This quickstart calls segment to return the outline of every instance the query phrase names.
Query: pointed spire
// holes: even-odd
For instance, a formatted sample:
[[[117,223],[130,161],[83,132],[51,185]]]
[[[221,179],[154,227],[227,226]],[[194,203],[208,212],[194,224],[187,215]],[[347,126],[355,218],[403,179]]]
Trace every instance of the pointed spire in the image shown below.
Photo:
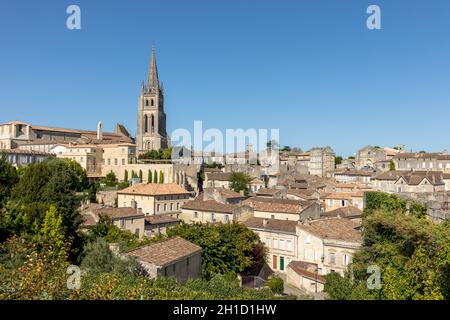
[[[153,92],[157,92],[158,89],[159,91],[159,83],[157,67],[156,60],[155,50],[153,46],[152,47],[152,52],[150,65],[150,69],[148,74],[147,83],[147,91]]]

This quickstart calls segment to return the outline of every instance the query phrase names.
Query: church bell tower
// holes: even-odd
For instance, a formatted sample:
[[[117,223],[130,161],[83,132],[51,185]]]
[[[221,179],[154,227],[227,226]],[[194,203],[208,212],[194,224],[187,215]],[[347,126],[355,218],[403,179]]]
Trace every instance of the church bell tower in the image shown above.
[[[156,150],[167,148],[169,144],[166,128],[166,115],[164,111],[164,89],[159,83],[155,52],[156,51],[152,47],[151,61],[146,83],[142,82],[138,105],[137,141],[138,155],[152,150]]]

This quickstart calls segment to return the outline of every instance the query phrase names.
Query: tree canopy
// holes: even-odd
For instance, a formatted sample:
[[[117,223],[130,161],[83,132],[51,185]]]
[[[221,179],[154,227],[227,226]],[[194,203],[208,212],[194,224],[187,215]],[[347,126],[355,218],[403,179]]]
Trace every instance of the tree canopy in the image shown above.
[[[239,193],[239,192],[243,191],[245,196],[248,196],[250,191],[250,184],[253,179],[248,175],[246,173],[240,172],[233,172],[230,178],[230,188],[234,191]]]
[[[377,193],[369,193],[369,197],[366,196],[368,209],[364,211],[363,236],[363,243],[361,248],[354,257],[353,263],[344,277],[334,273],[327,275],[325,290],[332,299],[445,299],[450,299],[450,229],[447,223],[437,224],[425,218],[423,214],[423,208],[418,204],[414,204],[408,209],[407,202],[392,195]],[[369,266],[375,266],[379,268],[381,277],[381,287],[369,290],[367,284],[369,276],[367,272]]]
[[[265,260],[265,254],[264,247],[257,235],[243,225],[238,223],[229,223],[216,225],[196,224],[190,225],[186,224],[182,224],[168,230],[168,236],[179,236],[200,246],[203,248],[202,259],[202,277],[209,278],[216,274],[225,274],[229,272],[240,273],[261,267]]]

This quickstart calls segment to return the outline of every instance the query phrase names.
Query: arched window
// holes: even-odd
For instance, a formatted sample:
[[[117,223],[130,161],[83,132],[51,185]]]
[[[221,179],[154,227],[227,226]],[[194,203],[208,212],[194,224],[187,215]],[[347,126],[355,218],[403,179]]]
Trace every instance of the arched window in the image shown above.
[[[151,106],[154,106],[154,99],[151,99]]]
[[[144,125],[143,123],[144,127],[144,133],[147,133],[148,131],[148,119],[147,115],[144,115]]]
[[[148,100],[147,98],[145,101],[145,106],[148,106],[149,105]],[[153,101],[153,100],[152,99],[152,101]]]
[[[154,116],[152,115],[151,114],[150,119],[151,122],[150,127],[151,133],[154,133]]]

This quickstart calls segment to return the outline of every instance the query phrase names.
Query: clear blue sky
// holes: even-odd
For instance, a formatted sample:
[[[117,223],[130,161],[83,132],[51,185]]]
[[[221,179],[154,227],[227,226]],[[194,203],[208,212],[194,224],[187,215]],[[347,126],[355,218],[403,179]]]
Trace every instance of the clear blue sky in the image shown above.
[[[46,1],[0,0],[0,122],[19,120],[37,124],[94,130],[98,120],[102,120],[107,130],[112,130],[116,122],[124,123],[133,135],[136,129],[137,103],[140,81],[146,77],[152,42],[156,45],[159,74],[166,88],[166,107],[169,134],[177,128],[192,129],[194,120],[203,120],[205,128],[279,128],[281,144],[306,148],[329,145],[345,157],[367,144],[384,146],[402,143],[415,150],[438,151],[450,147],[450,4],[449,0],[409,1],[352,0],[344,1],[229,0],[87,1]],[[66,30],[66,9],[69,4],[78,4],[82,11],[82,31]],[[382,31],[371,31],[366,28],[366,10],[369,4],[378,4],[382,11]]]

